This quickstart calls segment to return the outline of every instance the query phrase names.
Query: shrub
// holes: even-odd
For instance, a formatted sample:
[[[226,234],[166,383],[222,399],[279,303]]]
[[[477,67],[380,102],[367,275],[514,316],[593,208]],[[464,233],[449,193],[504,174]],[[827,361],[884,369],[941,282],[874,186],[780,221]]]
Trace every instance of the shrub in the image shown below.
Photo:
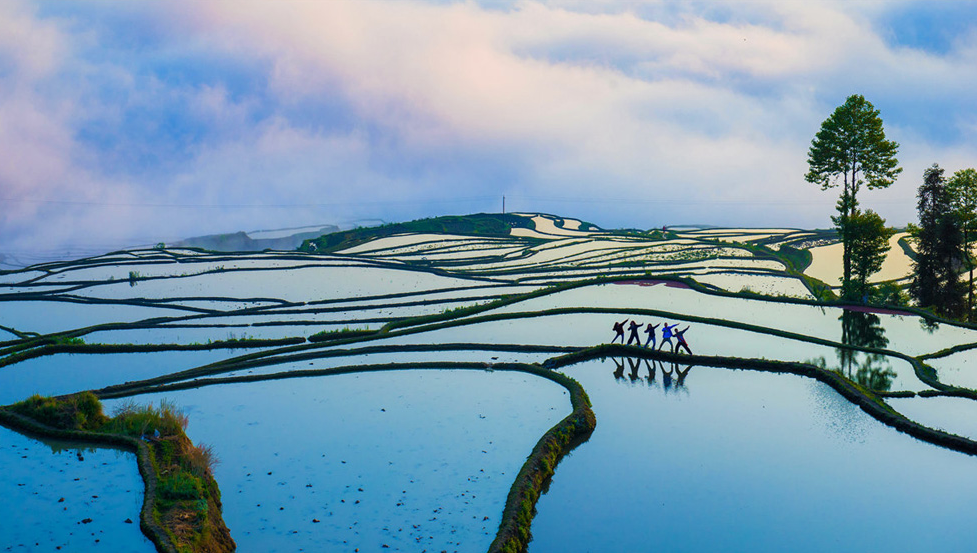
[[[201,481],[198,477],[186,472],[178,472],[161,477],[158,482],[157,492],[161,498],[171,500],[197,500],[203,498],[203,486]]]
[[[46,397],[35,394],[26,400],[10,406],[13,411],[55,428],[71,430],[95,430],[101,428],[105,423],[107,419],[103,413],[101,404],[96,396],[90,392],[84,392],[61,398]]]
[[[122,403],[114,412],[114,417],[111,422],[111,430],[122,434],[139,437],[145,434],[153,434],[157,429],[162,437],[181,435],[187,424],[187,417],[168,401],[163,400],[157,409],[151,404],[144,406],[138,406],[130,402]]]

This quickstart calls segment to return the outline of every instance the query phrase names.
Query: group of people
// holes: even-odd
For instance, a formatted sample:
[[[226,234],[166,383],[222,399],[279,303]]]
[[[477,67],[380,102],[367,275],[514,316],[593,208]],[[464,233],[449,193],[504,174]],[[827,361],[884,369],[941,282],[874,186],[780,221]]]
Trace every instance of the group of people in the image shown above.
[[[653,325],[649,324],[640,324],[631,319],[628,328],[630,333],[626,345],[636,344],[641,347],[642,341],[638,331],[642,326],[646,327],[644,332],[648,335],[643,347],[660,350],[667,342],[674,353],[684,348],[691,355],[691,350],[684,337],[690,326],[677,331],[678,323],[670,325],[666,322]],[[622,344],[625,344],[625,324],[629,322],[629,318],[623,321],[614,323],[613,328],[616,334],[611,343],[620,338]],[[656,346],[656,329],[662,325],[662,342]],[[677,342],[672,342],[673,336]]]

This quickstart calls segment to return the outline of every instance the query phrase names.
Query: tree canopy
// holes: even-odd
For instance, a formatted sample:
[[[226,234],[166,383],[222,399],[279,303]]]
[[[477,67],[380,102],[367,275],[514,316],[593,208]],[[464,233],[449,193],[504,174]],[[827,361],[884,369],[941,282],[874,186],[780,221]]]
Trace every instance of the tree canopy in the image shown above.
[[[919,226],[913,229],[917,252],[914,268],[914,278],[910,285],[910,293],[922,307],[931,307],[939,314],[956,318],[961,316],[965,310],[964,289],[957,272],[962,263],[963,243],[960,220],[953,208],[943,169],[935,164],[925,171],[923,184],[917,189]]]
[[[840,216],[833,218],[844,245],[843,264],[843,289],[849,291],[852,272],[852,238],[846,233],[853,228],[847,221],[857,213],[858,202],[857,195],[863,185],[870,189],[889,187],[901,171],[896,156],[899,145],[895,142],[886,139],[879,111],[861,95],[852,95],[823,122],[810,147],[808,159],[809,170],[805,177],[807,181],[820,185],[823,190],[843,185],[837,208]]]
[[[969,270],[968,293],[968,304],[967,309],[969,320],[974,321],[973,259],[972,250],[973,242],[977,236],[977,170],[970,168],[955,172],[946,184],[950,197],[950,202],[960,221],[964,236],[963,237],[964,256]]]
[[[848,220],[845,235],[849,237],[852,257],[852,278],[848,285],[849,289],[843,290],[844,297],[854,298],[863,297],[869,294],[868,278],[880,270],[884,261],[889,248],[889,239],[895,234],[894,230],[885,226],[885,220],[875,212],[869,210],[864,212],[858,211]]]

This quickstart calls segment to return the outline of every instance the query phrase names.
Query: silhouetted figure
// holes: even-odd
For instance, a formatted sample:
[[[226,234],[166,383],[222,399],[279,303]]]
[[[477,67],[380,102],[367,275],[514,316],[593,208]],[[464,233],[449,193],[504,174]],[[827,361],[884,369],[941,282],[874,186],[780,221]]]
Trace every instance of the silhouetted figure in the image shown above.
[[[683,371],[678,370],[677,363],[675,367],[676,373],[676,387],[684,386],[684,381],[692,367],[692,365],[687,366],[687,368]]]
[[[616,369],[613,374],[616,379],[622,379],[624,372],[624,367],[623,362],[620,362],[616,359],[612,359],[616,366]]]
[[[629,327],[630,334],[626,345],[631,345],[634,341],[637,345],[641,346],[641,341],[640,337],[638,333],[638,329],[645,325],[639,324],[632,320]]]
[[[674,352],[674,345],[671,340],[673,333],[672,331],[678,326],[678,323],[670,326],[666,323],[661,323],[663,324],[662,333],[662,341],[658,349],[660,350],[667,342]]]
[[[680,351],[684,347],[690,356],[692,353],[684,337],[685,332],[689,329],[689,325],[686,328],[680,331],[676,331],[675,336],[678,344],[674,348],[676,352]]]
[[[663,364],[661,367],[662,371],[663,381],[662,380],[663,385],[663,389],[667,392],[671,388],[672,382],[672,370],[666,371]]]
[[[624,326],[626,322],[627,324],[628,318],[623,321],[614,323],[613,328],[616,334],[611,343],[612,343],[619,338],[621,339],[621,343],[624,344]]]
[[[647,323],[645,331],[648,336],[644,347],[648,348],[650,343],[651,348],[654,349],[656,342],[656,334],[655,330],[661,323],[657,324],[653,326],[649,323]]]
[[[629,374],[630,380],[633,382],[639,379],[638,373],[640,362],[638,359],[633,359],[629,357],[627,360],[631,370]]]
[[[656,373],[656,369],[654,365],[647,359],[645,359],[645,363],[648,370],[648,375],[647,379],[649,386],[654,386]],[[653,363],[657,363],[657,359]]]

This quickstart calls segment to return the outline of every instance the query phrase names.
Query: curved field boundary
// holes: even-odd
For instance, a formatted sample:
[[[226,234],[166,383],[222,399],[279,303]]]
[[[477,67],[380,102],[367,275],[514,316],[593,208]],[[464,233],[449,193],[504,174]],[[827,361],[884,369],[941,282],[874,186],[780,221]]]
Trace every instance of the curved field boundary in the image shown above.
[[[657,310],[630,310],[587,308],[564,308],[531,313],[475,315],[500,307],[578,287],[633,280],[629,278],[617,278],[574,282],[504,298],[492,303],[472,306],[447,313],[416,317],[394,321],[373,334],[330,341],[324,344],[305,344],[249,354],[228,360],[232,362],[250,363],[259,358],[298,352],[310,349],[366,342],[394,335],[409,334],[486,321],[548,314],[589,313],[634,313],[644,315],[672,317],[693,322],[701,322],[778,336],[833,347],[886,355],[892,355],[910,362],[913,366],[918,378],[931,387],[944,391],[961,391],[965,394],[970,392],[977,400],[977,392],[969,391],[944,384],[939,381],[934,370],[913,357],[895,351],[855,347],[821,339],[748,324],[676,314]],[[660,278],[659,280],[679,283],[690,287],[701,293],[727,297],[822,307],[864,307],[841,302],[817,302],[808,300],[781,298],[772,298],[748,294],[712,291],[687,278]],[[172,319],[159,318],[138,323],[108,324],[67,333],[74,336],[97,330],[109,330],[127,328],[145,328],[159,322],[168,322]],[[914,314],[933,320],[929,314],[910,309],[894,308],[907,315]],[[213,368],[210,364],[200,369]],[[973,325],[957,325],[972,328]]]
[[[360,344],[396,336],[402,336],[448,328],[501,320],[509,320],[554,315],[581,314],[631,314],[660,317],[719,326],[763,334],[840,349],[890,356],[905,360],[911,364],[918,378],[926,385],[942,391],[958,391],[962,393],[972,393],[977,400],[977,392],[950,386],[939,382],[935,371],[914,357],[897,351],[849,345],[811,336],[739,322],[647,309],[593,308],[556,308],[533,312],[493,313],[460,319],[454,317],[447,320],[440,316],[431,316],[442,321],[419,326],[412,326],[396,332],[381,331],[361,337],[343,338],[328,342],[304,344],[257,352],[221,361],[177,374],[184,378],[192,378],[203,374],[278,364],[284,362],[314,359],[325,356],[320,352],[309,351],[355,344]],[[393,352],[404,346],[390,346]],[[426,317],[411,318],[412,322]],[[177,375],[169,375],[161,378],[172,378]]]
[[[44,356],[64,353],[75,354],[144,353],[166,351],[204,351],[222,349],[242,349],[286,346],[304,343],[306,339],[302,337],[277,339],[248,339],[229,341],[217,341],[205,344],[61,344],[55,343],[36,347],[0,358],[0,368],[30,359]]]
[[[977,343],[971,343],[969,344],[963,344],[941,350],[937,352],[922,355],[918,357],[921,360],[937,359],[973,349],[977,349]]]
[[[580,384],[566,375],[534,365],[511,363],[490,364],[480,363],[429,362],[353,366],[285,372],[271,374],[205,379],[160,386],[152,386],[131,390],[123,394],[102,394],[99,398],[129,397],[146,393],[160,393],[214,385],[394,370],[480,370],[522,372],[548,379],[565,388],[570,394],[572,412],[542,435],[519,472],[509,490],[496,537],[489,548],[490,552],[514,552],[523,551],[531,538],[530,527],[537,501],[560,461],[568,452],[588,439],[597,423],[589,398]]]
[[[153,511],[157,496],[156,492],[158,483],[148,447],[144,442],[132,437],[116,434],[105,434],[83,431],[75,431],[56,429],[0,407],[0,424],[19,432],[51,438],[69,440],[89,444],[120,447],[134,453],[137,458],[138,469],[144,483],[144,499],[140,514],[140,529],[153,543],[158,553],[179,553],[164,529],[154,520]]]
[[[98,397],[107,399],[125,397],[133,394],[132,390],[138,390],[188,381],[198,381],[202,377],[211,376],[244,369],[329,358],[356,356],[381,353],[434,352],[459,351],[546,353],[572,353],[581,348],[565,346],[540,346],[457,343],[450,344],[390,345],[370,346],[353,349],[336,349],[299,353],[286,356],[244,360],[237,358],[221,361],[200,367],[148,379],[109,386],[93,391]],[[306,369],[303,374],[317,375],[316,371],[329,371],[335,369]],[[374,364],[373,367],[386,367],[390,364]],[[484,364],[477,365],[484,368]]]
[[[812,378],[829,385],[849,401],[883,424],[923,441],[977,457],[977,441],[925,426],[909,419],[886,404],[873,392],[858,385],[839,374],[829,370],[825,370],[811,364],[760,359],[676,354],[671,352],[653,351],[638,347],[615,344],[606,344],[551,359],[546,363],[546,367],[554,369],[601,357],[625,356],[724,368],[751,370],[791,374]],[[920,396],[951,395],[944,392],[919,392]]]
[[[444,362],[381,364],[303,370],[266,374],[204,379],[131,389],[121,393],[95,393],[102,398],[129,397],[146,393],[159,393],[217,385],[377,371],[418,369],[460,369],[505,370],[526,372],[552,380],[570,390],[573,412],[544,434],[523,466],[510,489],[498,534],[489,549],[490,553],[523,551],[531,538],[530,528],[536,502],[559,461],[565,454],[587,438],[596,426],[596,420],[585,392],[575,380],[554,369],[601,357],[626,356],[725,368],[792,374],[815,379],[826,384],[881,423],[920,440],[966,454],[977,456],[977,441],[918,424],[885,404],[878,396],[836,373],[810,364],[756,359],[678,354],[615,344],[604,344],[549,359],[543,366],[508,363],[497,364]]]

